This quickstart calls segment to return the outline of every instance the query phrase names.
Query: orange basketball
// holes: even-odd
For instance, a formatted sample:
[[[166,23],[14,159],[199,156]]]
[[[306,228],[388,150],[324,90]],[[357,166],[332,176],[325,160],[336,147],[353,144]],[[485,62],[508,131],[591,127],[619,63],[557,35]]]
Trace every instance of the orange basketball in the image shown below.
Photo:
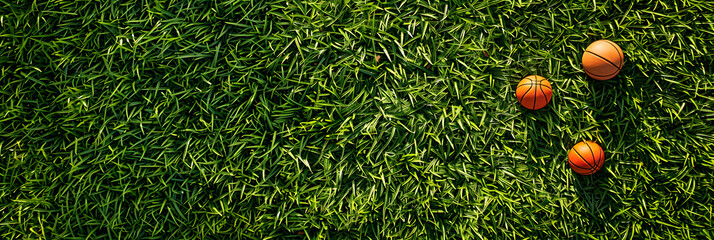
[[[582,57],[582,61],[585,72],[592,78],[598,80],[607,80],[612,78],[618,74],[622,68],[624,61],[624,55],[620,47],[614,42],[607,40],[599,40],[590,44],[586,49]]]
[[[596,143],[588,141],[582,141],[584,142],[577,143],[570,151],[568,155],[570,167],[577,173],[583,175],[590,175],[594,173],[600,169],[603,165],[605,158],[603,149]]]
[[[516,95],[519,102],[526,108],[534,110],[542,108],[548,104],[552,98],[552,88],[548,80],[540,76],[536,75],[529,75],[522,79],[518,84],[516,90]]]

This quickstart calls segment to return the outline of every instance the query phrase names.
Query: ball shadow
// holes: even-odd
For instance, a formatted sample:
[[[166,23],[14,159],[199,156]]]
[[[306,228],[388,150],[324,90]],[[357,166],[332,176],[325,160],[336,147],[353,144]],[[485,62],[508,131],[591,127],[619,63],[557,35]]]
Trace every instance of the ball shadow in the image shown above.
[[[607,226],[614,215],[618,213],[623,207],[621,203],[609,192],[609,181],[612,176],[610,172],[601,170],[591,175],[585,176],[573,173],[574,180],[572,183],[572,187],[577,197],[577,201],[584,211],[578,211],[589,220],[587,232],[600,232],[607,231]]]

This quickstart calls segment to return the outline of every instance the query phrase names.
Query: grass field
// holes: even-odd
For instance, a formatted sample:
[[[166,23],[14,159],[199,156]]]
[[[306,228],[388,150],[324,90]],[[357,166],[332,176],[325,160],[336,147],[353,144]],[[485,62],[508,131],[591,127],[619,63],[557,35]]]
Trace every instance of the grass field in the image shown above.
[[[678,1],[381,1],[220,1],[198,0],[112,1],[62,0],[44,1],[2,0],[0,8],[0,239],[558,239],[714,239],[714,228],[714,2],[704,0]],[[590,80],[581,68],[581,57],[588,43],[605,38],[620,44],[625,55],[624,68],[616,78],[606,81]],[[544,108],[533,112],[517,104],[515,84],[530,73],[547,77],[554,88],[553,100]],[[567,164],[568,149],[581,140],[597,141],[607,154],[603,169],[591,176],[576,175]]]

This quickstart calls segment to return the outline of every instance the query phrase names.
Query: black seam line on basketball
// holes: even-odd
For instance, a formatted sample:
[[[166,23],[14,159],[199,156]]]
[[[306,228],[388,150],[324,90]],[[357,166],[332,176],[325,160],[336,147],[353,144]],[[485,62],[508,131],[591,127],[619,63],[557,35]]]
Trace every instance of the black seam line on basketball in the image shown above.
[[[601,151],[599,153],[599,157],[598,159],[600,160],[598,166],[602,167],[602,166],[604,163],[604,152],[601,147]]]
[[[523,79],[527,79],[531,81],[531,84],[534,80],[530,78],[532,75],[528,75],[528,76],[523,77]]]
[[[602,161],[601,157],[603,156],[599,155],[599,157],[597,159],[596,163],[596,167],[600,166],[601,161]],[[586,144],[590,150],[592,155],[594,159],[596,159],[594,155],[594,151],[592,149],[589,145],[590,144]]]
[[[547,80],[545,79],[541,80],[537,83],[540,84],[543,88],[543,86],[548,88],[552,90],[552,88],[548,86],[543,85],[542,82]]]
[[[587,174],[584,175],[592,175],[596,170],[596,168],[593,168],[589,170]]]
[[[579,151],[576,150],[575,152],[589,167],[594,168],[594,166],[589,163],[590,162],[586,160],[579,152]]]
[[[534,91],[535,91],[533,104],[533,108],[531,108],[535,110],[538,98],[537,96],[538,86],[537,84],[536,87]]]
[[[619,71],[620,69],[620,67],[619,67],[615,64],[609,60],[595,53],[590,51],[585,51],[592,54],[599,58],[604,60],[605,61],[609,63],[613,66],[615,66]]]
[[[624,53],[621,53],[621,52],[617,46],[613,44],[614,43],[608,40],[605,40],[605,42],[609,44],[618,52],[618,56],[620,57],[621,63],[622,65],[624,61]],[[621,66],[619,67],[617,68],[620,69],[623,67]]]
[[[609,60],[593,52],[589,51],[586,50],[586,52],[590,53],[599,58],[609,63],[613,66],[615,66],[619,71],[620,69],[621,68]]]
[[[578,165],[574,163],[572,163],[572,161],[568,160],[570,164],[571,163],[572,165],[573,166],[578,167],[578,168],[586,170],[591,170],[591,168],[586,168]]]
[[[537,83],[541,85],[541,87],[546,87],[552,90],[553,89],[549,86],[546,86],[542,84],[542,82],[547,80],[548,79],[545,79],[541,80]]]
[[[587,146],[590,151],[593,158],[593,160],[597,160],[596,159],[594,155],[594,152],[588,143],[585,143],[586,147]],[[597,167],[599,165],[599,161],[598,161],[593,162],[597,165],[594,166]]]
[[[600,77],[606,77],[613,76],[620,72],[620,70],[615,71],[615,72],[609,75],[601,75],[595,74],[591,72],[586,69],[584,69],[586,72],[592,75]]]
[[[599,170],[601,169],[597,167],[601,165],[598,163],[594,163],[596,164],[591,173],[589,174],[592,174],[598,171]],[[595,154],[593,152],[593,158],[595,158]],[[584,144],[587,145],[589,144]],[[590,147],[589,145],[588,147]]]
[[[520,102],[522,102],[524,98],[531,89],[533,86],[531,85],[527,91],[523,93],[523,95],[519,101]]]
[[[533,85],[530,85],[528,90],[525,90],[527,91],[523,93],[523,95],[519,101],[520,102],[522,102],[525,97],[530,90],[532,89]]]
[[[593,170],[591,168],[588,172],[584,173],[581,174],[583,175],[592,175],[593,174]]]
[[[541,88],[541,92],[542,92],[545,98],[546,102],[546,105],[549,101],[547,95],[545,94],[542,88],[543,87],[545,86],[541,83],[544,81],[546,81],[546,79],[543,79],[539,81],[538,84],[539,84]],[[549,89],[553,90],[552,89],[552,88],[549,87]]]
[[[540,89],[543,94],[546,101],[546,105],[549,101],[549,100],[547,96],[543,90],[542,86],[541,84],[541,89]]]
[[[534,83],[530,82],[532,83],[524,83],[517,86],[517,88],[521,88],[520,87],[529,85],[532,86],[536,84]]]
[[[539,84],[536,83],[526,83],[519,85],[515,88],[517,89],[524,86],[529,86],[527,85],[534,86]],[[547,88],[551,90],[553,90],[553,88],[551,87],[545,86],[547,85],[540,84],[541,87],[543,87]]]
[[[581,169],[589,170],[592,168],[588,168],[575,164],[572,160],[571,162],[569,158],[568,161],[568,163],[573,164],[573,166],[575,166]]]
[[[573,165],[575,165],[581,168],[586,169],[592,169],[592,167],[588,162],[584,160],[585,159],[576,152],[578,151],[575,151],[578,156],[588,165],[588,168],[583,167],[578,165],[573,162]],[[570,162],[570,159],[569,160]]]
[[[517,89],[523,86],[531,85],[529,86],[539,85],[536,83],[524,83],[519,85],[518,84]],[[545,87],[552,90],[552,88],[548,86],[540,84],[541,87]]]
[[[594,168],[594,166],[590,165],[590,163],[581,156],[577,150],[575,151],[578,156],[585,162],[586,162],[586,164],[592,168]]]

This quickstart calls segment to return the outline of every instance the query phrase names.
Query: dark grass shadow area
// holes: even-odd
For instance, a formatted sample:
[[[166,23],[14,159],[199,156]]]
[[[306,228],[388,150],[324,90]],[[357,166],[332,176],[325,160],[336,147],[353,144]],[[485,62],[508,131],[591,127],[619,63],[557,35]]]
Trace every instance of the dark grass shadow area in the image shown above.
[[[615,215],[619,213],[623,206],[616,198],[611,196],[610,184],[613,176],[607,171],[602,170],[588,176],[579,175],[573,172],[573,179],[572,186],[577,197],[577,203],[572,206],[573,210],[577,211],[579,215],[587,219],[585,224],[581,225],[584,229],[576,231],[584,237],[589,236],[607,236],[607,231],[610,231]],[[582,208],[582,210],[577,210],[577,208]]]

